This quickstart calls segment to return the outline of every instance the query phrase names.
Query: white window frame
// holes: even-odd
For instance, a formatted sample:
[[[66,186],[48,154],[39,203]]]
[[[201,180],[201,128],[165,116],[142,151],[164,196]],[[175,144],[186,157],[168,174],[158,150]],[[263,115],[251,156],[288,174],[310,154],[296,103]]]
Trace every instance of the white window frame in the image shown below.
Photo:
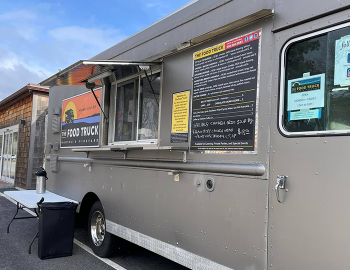
[[[19,125],[16,125],[12,126],[0,129],[0,135],[2,135],[2,142],[0,152],[1,150],[0,167],[0,180],[8,182],[13,184],[15,180],[16,175],[17,161],[18,156],[19,136]],[[17,142],[16,165],[13,179],[5,176],[3,178],[2,174],[3,170],[4,152],[5,138],[5,134],[15,133],[16,132],[18,133]],[[13,145],[13,134],[12,136],[12,140],[11,147],[12,147],[11,151],[11,155],[12,155]]]
[[[138,139],[139,133],[139,128],[140,114],[139,116],[140,110],[140,98],[141,80],[146,77],[143,72],[139,72],[139,73],[117,81],[111,84],[110,99],[109,125],[108,134],[108,145],[113,146],[126,146],[130,145],[134,146],[141,145],[139,146],[146,145],[159,145],[160,130],[159,123],[158,126],[158,132],[157,139],[152,139],[140,140]],[[138,100],[137,101],[137,110],[136,115],[137,119],[136,128],[136,140],[128,141],[115,141],[116,104],[117,98],[117,89],[121,84],[121,86],[129,82],[135,81],[138,80],[137,91]],[[162,71],[160,68],[151,71],[147,71],[147,75],[154,75],[159,73],[160,79],[160,86],[159,101],[158,99],[159,106],[158,121],[160,121],[160,115],[161,111],[160,107],[162,94]]]
[[[350,134],[350,129],[342,130],[332,130],[318,131],[290,132],[286,130],[283,125],[284,111],[285,87],[285,75],[286,69],[285,71],[286,61],[286,53],[290,45],[291,45],[299,41],[301,41],[330,32],[336,30],[350,26],[350,23],[346,23],[331,27],[318,31],[298,37],[292,39],[285,43],[282,49],[281,54],[281,58],[280,81],[280,87],[279,92],[280,90],[279,107],[279,114],[278,123],[280,132],[284,135],[288,137],[308,136],[329,135],[333,135]]]

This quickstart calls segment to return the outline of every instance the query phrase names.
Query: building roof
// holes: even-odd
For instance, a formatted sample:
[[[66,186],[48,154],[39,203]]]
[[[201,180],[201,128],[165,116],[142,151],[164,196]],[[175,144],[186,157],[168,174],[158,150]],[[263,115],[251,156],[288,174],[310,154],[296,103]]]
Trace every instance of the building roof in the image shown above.
[[[35,91],[48,93],[49,91],[49,87],[47,86],[43,86],[31,83],[29,83],[20,89],[9,96],[0,101],[0,109],[3,109],[3,107],[7,107],[9,104],[10,103],[16,99],[21,97],[22,96],[28,96],[25,94]]]

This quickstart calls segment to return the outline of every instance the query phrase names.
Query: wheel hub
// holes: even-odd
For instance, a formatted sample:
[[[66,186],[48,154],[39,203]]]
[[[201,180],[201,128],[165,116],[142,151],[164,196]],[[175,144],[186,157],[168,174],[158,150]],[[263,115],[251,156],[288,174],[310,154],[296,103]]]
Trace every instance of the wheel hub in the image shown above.
[[[91,235],[93,242],[95,246],[100,246],[103,244],[105,233],[105,222],[103,214],[99,211],[97,211],[93,213],[91,221]]]

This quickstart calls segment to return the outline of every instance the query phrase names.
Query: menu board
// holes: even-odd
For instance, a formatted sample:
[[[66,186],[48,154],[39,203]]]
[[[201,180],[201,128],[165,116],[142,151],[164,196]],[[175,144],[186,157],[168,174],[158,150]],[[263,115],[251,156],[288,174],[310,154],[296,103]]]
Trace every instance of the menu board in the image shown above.
[[[255,151],[255,133],[256,111],[258,66],[259,62],[260,31],[256,31],[206,49],[194,53],[193,85],[192,106],[191,131],[191,150],[237,151]]]

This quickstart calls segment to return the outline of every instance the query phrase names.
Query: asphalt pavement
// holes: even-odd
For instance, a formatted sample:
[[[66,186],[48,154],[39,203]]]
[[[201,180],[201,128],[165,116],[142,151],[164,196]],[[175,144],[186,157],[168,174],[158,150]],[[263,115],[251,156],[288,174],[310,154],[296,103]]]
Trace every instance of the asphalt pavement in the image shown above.
[[[15,220],[11,225],[9,235],[6,231],[7,226],[14,215],[16,211],[16,205],[5,197],[0,196],[0,270],[30,270],[39,269],[43,270],[47,269],[54,270],[67,269],[78,270],[82,269],[123,270],[184,270],[189,269],[167,259],[122,239],[118,238],[118,248],[114,256],[106,260],[102,260],[89,253],[88,242],[87,228],[75,228],[75,243],[73,246],[73,256],[43,260],[38,257],[38,242],[36,239],[32,246],[32,254],[28,254],[28,247],[38,228],[38,219],[33,219]],[[29,216],[29,213],[20,210],[19,216]]]

